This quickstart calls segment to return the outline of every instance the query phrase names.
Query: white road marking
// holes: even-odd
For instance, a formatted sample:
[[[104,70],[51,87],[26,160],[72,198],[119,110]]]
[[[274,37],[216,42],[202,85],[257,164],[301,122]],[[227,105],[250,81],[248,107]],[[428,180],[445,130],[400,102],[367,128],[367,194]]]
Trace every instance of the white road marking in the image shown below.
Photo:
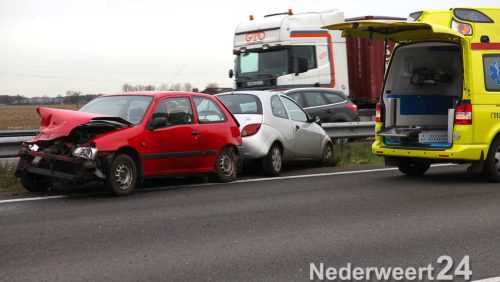
[[[244,183],[251,182],[270,181],[274,180],[293,179],[303,178],[318,177],[325,176],[344,175],[353,174],[366,173],[384,171],[388,171],[397,170],[397,168],[384,168],[382,169],[363,170],[353,171],[334,172],[330,173],[323,173],[304,175],[298,175],[288,176],[276,177],[260,178],[252,179],[238,180],[231,183]]]
[[[184,184],[169,186],[155,187],[149,188],[145,188],[137,190],[136,189],[133,193],[144,191],[150,191],[165,190],[166,188],[171,189],[182,188],[199,187],[210,186],[220,184],[224,184],[237,183],[235,182],[231,182],[229,183],[204,183],[192,184],[188,184],[182,185]]]
[[[488,278],[480,280],[475,280],[471,282],[500,282],[500,276],[498,277],[496,277]]]
[[[238,180],[226,184],[237,183],[248,183],[253,182],[272,181],[288,179],[295,179],[317,177],[327,176],[342,175],[356,174],[377,172],[386,171],[390,171],[397,170],[397,168],[392,167],[390,168],[385,168],[365,170],[346,171],[326,173],[309,174],[277,177],[262,178],[250,179]],[[0,200],[0,204],[20,202],[31,201],[54,199],[66,198],[73,197],[79,197],[84,196],[89,194],[78,194],[76,195],[61,195],[38,197],[21,198],[15,199]],[[161,187],[147,188],[136,190],[136,192],[147,191],[163,190],[166,188],[171,189],[180,188],[199,187],[216,185],[221,183],[203,183],[199,184],[189,184],[185,185],[165,186]],[[436,164],[431,167],[451,166],[456,164]],[[97,195],[101,193],[91,194],[92,195]]]
[[[21,202],[30,201],[34,201],[51,199],[66,198],[70,196],[63,195],[59,195],[57,196],[52,196],[36,197],[24,198],[12,199],[4,200],[0,200],[0,204],[7,203]]]
[[[345,175],[352,174],[367,173],[385,171],[399,170],[395,167],[390,167],[392,168],[386,168],[366,170],[348,171],[337,172],[325,173],[303,175],[285,176],[281,177],[259,178],[253,179],[239,180],[231,183],[259,182],[262,181],[280,180],[285,179],[311,178],[309,177],[333,176],[336,175]],[[456,164],[437,164],[431,166],[435,167],[446,166],[451,166]]]

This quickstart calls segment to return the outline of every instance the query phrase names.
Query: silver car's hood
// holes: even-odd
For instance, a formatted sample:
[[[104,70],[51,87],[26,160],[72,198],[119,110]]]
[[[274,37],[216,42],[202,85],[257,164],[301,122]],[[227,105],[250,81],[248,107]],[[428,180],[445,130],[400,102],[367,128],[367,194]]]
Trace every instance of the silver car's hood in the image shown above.
[[[240,124],[240,130],[241,130],[247,125],[257,123],[262,123],[263,119],[263,115],[257,114],[236,114],[234,115]]]

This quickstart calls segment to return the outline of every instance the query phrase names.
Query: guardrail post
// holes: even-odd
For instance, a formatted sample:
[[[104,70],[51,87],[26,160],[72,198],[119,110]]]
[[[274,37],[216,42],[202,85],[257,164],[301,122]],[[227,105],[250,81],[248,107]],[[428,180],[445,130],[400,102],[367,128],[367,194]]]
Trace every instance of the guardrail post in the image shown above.
[[[340,144],[340,159],[342,160],[344,157],[344,140],[341,139],[339,140]]]

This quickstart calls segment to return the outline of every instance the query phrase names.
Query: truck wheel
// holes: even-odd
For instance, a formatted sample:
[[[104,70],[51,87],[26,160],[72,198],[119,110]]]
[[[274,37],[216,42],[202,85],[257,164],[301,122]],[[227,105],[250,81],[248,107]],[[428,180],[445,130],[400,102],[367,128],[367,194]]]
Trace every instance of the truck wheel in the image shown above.
[[[106,188],[109,193],[116,196],[124,196],[130,194],[135,188],[137,180],[137,171],[135,163],[131,158],[131,157],[125,154],[118,154],[113,160],[109,170],[108,177],[106,183]]]
[[[24,172],[21,172],[20,181],[23,187],[27,190],[31,192],[43,192],[47,191],[50,186],[50,182],[48,178],[44,176],[33,174],[26,171],[22,171]]]
[[[237,178],[237,169],[238,171],[237,157],[235,153],[233,148],[229,147],[224,147],[219,154],[217,158],[215,170],[216,170],[216,177],[217,181],[224,183],[235,181]]]
[[[489,180],[495,182],[500,182],[500,138],[496,137],[490,146],[487,157],[484,164],[483,171],[483,175]]]
[[[280,173],[282,168],[282,160],[283,158],[281,149],[279,145],[275,143],[271,147],[268,153],[262,160],[263,173],[269,176],[279,176]]]
[[[334,162],[333,147],[331,143],[327,143],[324,148],[323,150],[323,154],[321,164],[326,167],[329,166],[333,166]]]
[[[411,160],[402,159],[404,160],[398,160],[398,167],[400,171],[404,174],[411,176],[420,176],[424,174],[430,167],[430,163],[420,162],[415,162]]]

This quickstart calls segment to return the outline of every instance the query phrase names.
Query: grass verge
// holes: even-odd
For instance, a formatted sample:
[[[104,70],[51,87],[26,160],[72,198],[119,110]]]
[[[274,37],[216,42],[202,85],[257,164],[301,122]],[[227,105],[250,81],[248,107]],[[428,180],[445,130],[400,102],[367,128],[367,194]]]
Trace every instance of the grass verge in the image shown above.
[[[16,164],[10,163],[0,163],[0,192],[19,192],[24,191],[24,189],[17,178],[15,178],[14,174],[16,166]]]
[[[334,147],[334,161],[337,166],[349,165],[364,164],[384,164],[384,159],[371,153],[371,143],[365,142],[353,142],[355,143],[337,144]]]

